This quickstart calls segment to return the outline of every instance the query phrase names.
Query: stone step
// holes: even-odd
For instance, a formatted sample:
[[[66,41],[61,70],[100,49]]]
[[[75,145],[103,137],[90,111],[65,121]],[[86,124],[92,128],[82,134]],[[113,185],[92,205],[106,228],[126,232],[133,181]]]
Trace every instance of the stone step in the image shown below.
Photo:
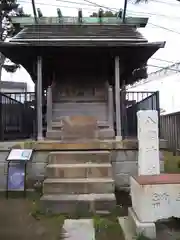
[[[92,133],[87,135],[85,132],[81,132],[77,133],[79,132],[73,133],[74,132],[68,133],[62,130],[52,129],[53,130],[48,129],[46,133],[46,139],[57,140],[69,140],[86,139],[94,139],[98,138],[96,137],[97,133],[96,135],[96,130],[90,132]]]
[[[43,192],[45,194],[81,194],[100,193],[113,193],[114,191],[114,180],[111,178],[74,178],[68,179],[64,178],[60,179],[54,178],[49,178],[44,181]]]
[[[110,163],[111,161],[110,152],[108,151],[61,151],[59,152],[50,152],[48,158],[48,163],[51,164],[68,164],[93,163]],[[79,143],[79,145],[79,150],[81,147]]]
[[[52,121],[51,125],[53,129],[61,129],[63,125],[62,122],[62,117],[58,117],[60,118],[55,121]],[[99,128],[109,128],[109,123],[106,121],[98,121],[98,123],[97,123]]]
[[[83,163],[81,164],[51,164],[47,165],[46,172],[47,170],[47,177],[50,178],[97,178],[112,177],[112,167],[110,163],[101,164],[100,162],[99,164],[93,163]]]
[[[57,140],[62,140],[66,139],[67,140],[72,140],[81,139],[84,137],[80,134],[82,133],[67,133],[62,130],[58,128],[54,127],[52,130],[48,129],[46,133],[46,139]],[[91,132],[93,133],[89,135],[83,134],[85,139],[113,139],[115,135],[114,129],[110,128],[102,128],[98,130],[94,130],[94,132]]]
[[[107,193],[105,194],[70,194],[50,195],[46,195],[42,196],[41,201],[41,206],[43,211],[47,211],[47,209],[51,212],[56,214],[61,213],[67,213],[82,214],[91,212],[96,213],[106,211],[112,212],[115,208],[116,204],[115,194],[113,193]]]

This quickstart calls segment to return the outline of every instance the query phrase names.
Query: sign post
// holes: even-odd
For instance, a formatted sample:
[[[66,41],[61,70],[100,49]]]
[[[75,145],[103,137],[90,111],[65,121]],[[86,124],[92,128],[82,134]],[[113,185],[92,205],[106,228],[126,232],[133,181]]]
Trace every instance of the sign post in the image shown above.
[[[8,195],[9,191],[23,191],[24,193],[24,197],[26,197],[26,176],[27,162],[31,160],[33,150],[31,149],[11,149],[11,150],[6,160],[8,162],[7,165],[7,175],[6,194],[6,198],[8,198]]]

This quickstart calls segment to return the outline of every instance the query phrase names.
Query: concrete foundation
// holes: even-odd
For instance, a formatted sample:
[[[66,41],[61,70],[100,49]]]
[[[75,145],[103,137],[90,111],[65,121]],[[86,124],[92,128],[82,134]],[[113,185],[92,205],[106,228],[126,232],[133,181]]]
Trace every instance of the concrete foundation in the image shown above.
[[[111,152],[111,161],[113,169],[113,177],[115,181],[116,188],[119,189],[129,187],[129,176],[137,175],[137,140],[125,140],[121,141],[99,141],[71,144],[73,143],[63,143],[55,141],[43,141],[37,142],[33,141],[11,142],[1,142],[0,145],[0,191],[4,191],[6,187],[6,167],[7,165],[5,161],[8,154],[11,148],[32,148],[34,149],[32,161],[28,163],[27,169],[28,177],[27,188],[33,188],[34,183],[38,180],[43,180],[45,176],[45,172],[48,159],[48,155],[50,151],[67,151],[80,149],[82,150],[86,150],[90,149],[92,152],[94,149],[98,149]],[[162,140],[160,143],[160,148],[165,150],[167,146],[166,141]],[[165,171],[164,170],[164,166],[163,157],[161,153],[161,172]],[[105,155],[99,158],[100,161],[106,163]],[[93,155],[91,155],[89,160],[93,162]],[[83,164],[83,158],[82,161]]]
[[[138,236],[142,235],[150,239],[155,239],[156,237],[156,228],[155,223],[151,222],[143,222],[145,223],[140,222],[132,208],[128,208],[128,217],[125,217],[119,218],[119,222],[121,226],[126,240],[130,240],[134,239]]]

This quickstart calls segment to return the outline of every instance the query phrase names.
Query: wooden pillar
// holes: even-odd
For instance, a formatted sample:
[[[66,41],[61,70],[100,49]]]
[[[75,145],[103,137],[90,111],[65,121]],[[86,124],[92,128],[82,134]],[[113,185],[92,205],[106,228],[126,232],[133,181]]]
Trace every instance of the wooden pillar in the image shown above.
[[[110,127],[113,128],[114,123],[114,119],[113,117],[114,113],[113,104],[113,91],[112,86],[108,86],[108,122]]]
[[[42,57],[40,56],[38,56],[37,61],[37,140],[42,140],[43,138],[43,130],[42,113]]]
[[[46,113],[47,121],[47,130],[51,130],[52,128],[52,86],[49,86],[47,90],[47,109]]]
[[[119,56],[116,56],[115,59],[115,100],[116,116],[116,139],[121,140],[122,140],[121,127],[121,115],[120,94],[120,63]]]

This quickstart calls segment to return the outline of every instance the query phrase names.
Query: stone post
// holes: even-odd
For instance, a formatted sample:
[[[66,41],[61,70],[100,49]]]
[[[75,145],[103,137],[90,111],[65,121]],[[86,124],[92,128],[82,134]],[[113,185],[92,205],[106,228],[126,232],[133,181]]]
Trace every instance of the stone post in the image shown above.
[[[47,110],[46,114],[47,122],[47,130],[51,130],[52,128],[52,88],[50,85],[47,90]]]
[[[158,112],[155,110],[145,110],[137,112],[138,130],[138,145],[139,149],[138,154],[138,175],[153,175],[160,174],[160,170],[159,149],[159,140],[158,131],[159,133],[158,124]]]

